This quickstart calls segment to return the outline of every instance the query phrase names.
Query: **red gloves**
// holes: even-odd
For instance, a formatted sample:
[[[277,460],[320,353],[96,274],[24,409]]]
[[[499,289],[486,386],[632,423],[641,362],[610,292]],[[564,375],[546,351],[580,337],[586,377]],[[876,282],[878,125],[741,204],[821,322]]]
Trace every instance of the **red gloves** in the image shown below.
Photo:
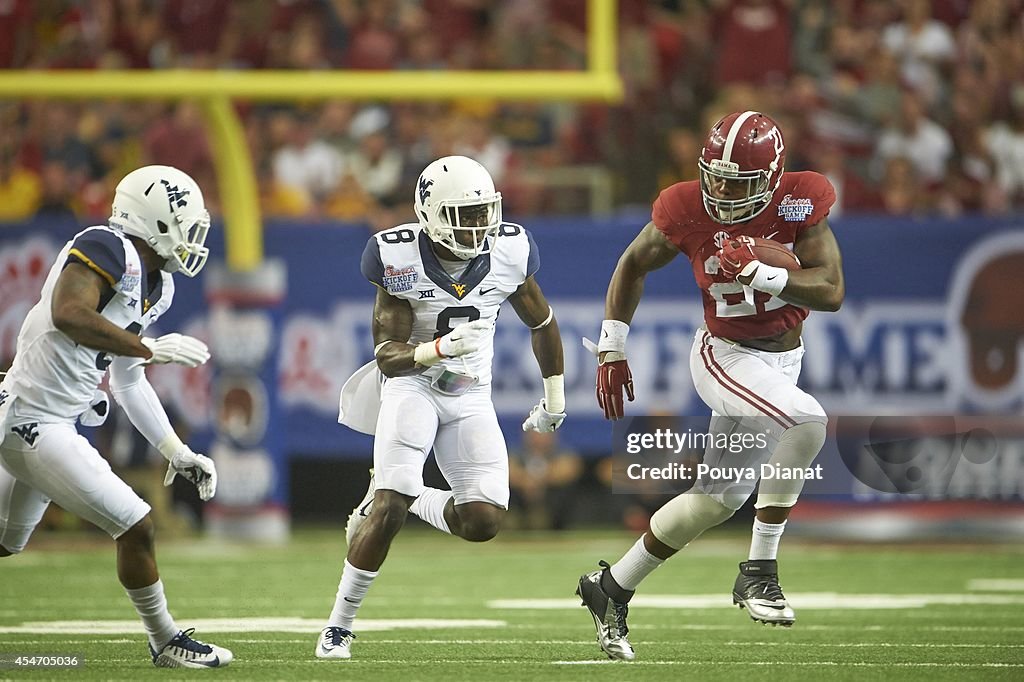
[[[735,279],[750,262],[759,260],[753,251],[754,240],[746,236],[741,236],[734,239],[728,240],[725,244],[716,254],[719,260],[720,272],[731,279]]]
[[[600,363],[597,370],[596,389],[597,400],[604,413],[606,419],[615,420],[624,417],[624,406],[622,394],[624,388],[629,401],[634,401],[634,388],[631,372],[624,353],[614,352],[607,352],[605,361]],[[609,361],[608,357],[617,358]]]

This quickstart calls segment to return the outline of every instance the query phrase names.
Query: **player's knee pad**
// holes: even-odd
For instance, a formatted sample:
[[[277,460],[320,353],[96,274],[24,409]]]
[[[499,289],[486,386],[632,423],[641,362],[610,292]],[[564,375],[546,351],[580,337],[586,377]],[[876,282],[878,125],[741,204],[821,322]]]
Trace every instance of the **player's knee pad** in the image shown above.
[[[722,523],[733,515],[735,511],[703,493],[691,491],[677,496],[656,511],[650,521],[650,530],[654,537],[664,544],[674,549],[681,549],[708,529]]]
[[[783,472],[809,468],[824,444],[826,436],[826,424],[819,421],[808,421],[789,428],[782,435],[768,463]],[[787,478],[762,478],[755,507],[759,509],[765,507],[791,507],[795,504],[804,485],[804,479],[799,477]]]

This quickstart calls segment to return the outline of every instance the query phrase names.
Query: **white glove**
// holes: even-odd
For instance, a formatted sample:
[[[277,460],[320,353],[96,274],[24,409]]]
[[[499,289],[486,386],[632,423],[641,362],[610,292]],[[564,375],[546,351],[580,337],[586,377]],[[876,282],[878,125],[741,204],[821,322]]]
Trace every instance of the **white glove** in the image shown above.
[[[170,486],[176,475],[180,475],[194,484],[198,490],[200,498],[204,501],[211,499],[216,492],[217,476],[215,465],[211,459],[203,455],[194,453],[187,445],[170,458],[169,466],[164,481],[165,486]]]
[[[176,333],[171,333],[156,338],[144,337],[140,340],[152,353],[152,357],[141,364],[157,364],[176,363],[192,368],[205,363],[210,359],[210,354],[206,344],[196,338]]]
[[[98,427],[105,423],[110,410],[109,396],[104,391],[97,389],[94,394],[89,406],[78,418],[79,423],[83,426],[92,427]]]
[[[484,320],[478,320],[459,324],[448,334],[440,338],[438,344],[438,350],[446,357],[457,357],[475,352],[483,346],[492,327],[492,323]]]
[[[541,399],[540,403],[533,408],[522,426],[523,431],[552,432],[559,428],[559,427],[567,416],[565,412],[557,413],[547,412],[545,399]]]

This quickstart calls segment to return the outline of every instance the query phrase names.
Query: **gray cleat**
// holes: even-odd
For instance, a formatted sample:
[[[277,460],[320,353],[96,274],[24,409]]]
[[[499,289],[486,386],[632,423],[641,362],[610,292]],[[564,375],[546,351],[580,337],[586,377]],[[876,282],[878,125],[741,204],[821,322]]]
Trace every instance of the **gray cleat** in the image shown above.
[[[576,593],[582,600],[582,605],[586,607],[593,618],[597,633],[597,641],[606,655],[615,660],[631,661],[635,659],[635,653],[627,638],[628,630],[626,620],[628,613],[628,602],[635,591],[625,590],[616,584],[609,571],[610,566],[606,561],[600,561],[601,570],[585,574],[580,577]]]

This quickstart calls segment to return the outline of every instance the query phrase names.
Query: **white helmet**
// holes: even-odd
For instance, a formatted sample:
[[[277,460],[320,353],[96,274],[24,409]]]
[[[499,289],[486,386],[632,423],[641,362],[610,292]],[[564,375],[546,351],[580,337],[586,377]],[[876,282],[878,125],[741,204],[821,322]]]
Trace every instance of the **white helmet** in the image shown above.
[[[169,272],[179,271],[189,277],[194,277],[204,266],[208,256],[208,249],[204,244],[210,225],[210,220],[200,188],[189,175],[173,167],[153,165],[134,170],[122,179],[116,189],[109,224],[127,234],[142,238],[156,253],[167,261],[163,269]]]
[[[490,251],[502,221],[501,196],[495,189],[493,181],[486,169],[475,160],[462,156],[447,156],[434,161],[421,173],[416,187],[414,206],[419,221],[430,239],[446,248],[459,258],[466,260]],[[472,245],[463,244],[456,238],[458,232],[469,232]]]

